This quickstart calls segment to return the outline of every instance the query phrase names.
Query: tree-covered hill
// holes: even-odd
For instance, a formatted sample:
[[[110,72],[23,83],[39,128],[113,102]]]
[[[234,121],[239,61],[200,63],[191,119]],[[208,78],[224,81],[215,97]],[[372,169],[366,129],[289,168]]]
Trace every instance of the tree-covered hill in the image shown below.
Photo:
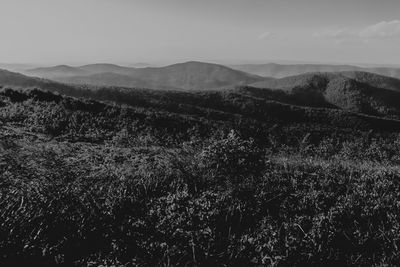
[[[262,81],[251,85],[253,87],[259,88],[276,89],[284,91],[299,103],[308,106],[331,106],[346,110],[372,115],[387,117],[398,118],[400,114],[400,80],[375,74],[363,72],[344,72],[340,73],[311,73],[279,79]]]

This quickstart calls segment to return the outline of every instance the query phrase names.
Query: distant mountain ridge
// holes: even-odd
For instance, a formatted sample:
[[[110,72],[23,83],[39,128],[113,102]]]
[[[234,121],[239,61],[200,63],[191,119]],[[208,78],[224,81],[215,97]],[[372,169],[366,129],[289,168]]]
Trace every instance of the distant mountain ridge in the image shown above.
[[[58,66],[51,67],[47,67],[31,69],[24,71],[24,75],[25,74],[32,76],[36,76],[42,78],[52,78],[60,76],[65,77],[67,77],[79,75],[86,75],[90,74],[89,72],[84,69],[73,67],[66,65],[56,65]]]
[[[368,72],[394,78],[400,78],[400,68],[378,67],[363,67],[347,65],[297,64],[299,65],[283,65],[274,63],[264,64],[258,64],[236,65],[228,67],[222,65],[192,61],[175,64],[163,67],[126,67],[113,64],[104,63],[92,64],[75,67],[65,65],[61,65],[52,67],[31,69],[23,72],[27,75],[55,80],[59,82],[77,84],[86,84],[100,86],[115,86],[145,88],[160,89],[187,90],[199,90],[220,88],[241,85],[245,85],[257,82],[270,84],[273,79],[277,79],[309,73],[330,73],[347,72],[349,76],[359,72]],[[392,84],[397,82],[386,79],[376,80],[379,85],[384,81]],[[365,77],[365,73],[361,76]]]
[[[307,73],[322,72],[344,72],[348,71],[369,72],[381,75],[400,79],[400,68],[390,67],[363,67],[348,65],[338,65],[316,64],[296,64],[290,65],[271,63],[266,64],[253,64],[231,65],[228,67],[246,72],[252,74],[266,77],[279,78],[303,74]]]
[[[32,88],[36,87],[47,90],[54,91],[67,91],[75,88],[69,85],[59,83],[51,80],[40,78],[26,76],[20,73],[13,72],[6,70],[0,69],[0,87],[6,87],[8,86],[16,88]]]
[[[32,69],[25,72],[27,75],[50,79],[61,82],[79,84],[87,84],[111,86],[137,87],[159,89],[163,89],[168,88],[172,89],[199,90],[246,84],[263,80],[262,77],[231,69],[222,65],[192,61],[188,62],[175,64],[164,67],[154,67],[138,68],[126,67],[110,64],[94,64],[77,67],[63,66],[58,66],[47,68]]]

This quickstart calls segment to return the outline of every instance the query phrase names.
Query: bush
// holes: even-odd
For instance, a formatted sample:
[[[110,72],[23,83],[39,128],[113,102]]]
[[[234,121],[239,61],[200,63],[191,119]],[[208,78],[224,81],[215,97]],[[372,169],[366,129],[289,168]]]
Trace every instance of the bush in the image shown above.
[[[235,184],[239,183],[246,178],[259,176],[264,168],[265,164],[265,150],[256,145],[253,139],[244,140],[238,136],[237,132],[231,131],[225,139],[215,141],[205,148],[200,155],[200,160],[202,163],[204,169],[208,171],[212,178],[227,179],[230,183]]]

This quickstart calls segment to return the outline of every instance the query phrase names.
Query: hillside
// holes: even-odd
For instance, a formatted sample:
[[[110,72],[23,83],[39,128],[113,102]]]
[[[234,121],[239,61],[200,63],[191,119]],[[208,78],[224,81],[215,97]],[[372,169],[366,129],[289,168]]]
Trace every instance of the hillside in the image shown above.
[[[0,226],[1,266],[165,266],[192,266],[194,262],[202,266],[263,266],[272,262],[286,266],[351,266],[356,261],[365,267],[373,260],[395,266],[399,263],[397,246],[392,241],[399,238],[399,206],[399,181],[400,121],[384,119],[335,109],[296,106],[268,100],[265,95],[257,97],[249,93],[273,93],[284,100],[285,91],[241,87],[237,89],[195,92],[151,90],[126,88],[99,88],[95,90],[77,88],[66,92],[83,98],[70,97],[35,89],[17,89],[6,88],[0,89]],[[370,256],[371,247],[379,251]],[[270,260],[264,258],[271,253],[275,256]]]
[[[241,85],[251,83],[262,80],[260,77],[235,70],[229,68],[221,65],[198,62],[187,62],[164,67],[150,68],[131,68],[108,64],[96,64],[77,67],[60,67],[46,68],[30,70],[26,74],[45,78],[49,78],[60,82],[85,84],[106,85],[129,87],[135,87],[159,89],[171,88],[189,90],[198,90],[209,89],[227,86]]]
[[[400,114],[400,81],[396,79],[375,74],[362,72],[342,72],[338,73],[310,73],[273,80],[267,80],[250,85],[256,88],[278,89],[284,91],[286,95],[289,95],[293,102],[297,104],[309,106],[334,107],[355,112],[363,113],[372,115],[399,118]],[[270,93],[268,97],[273,97]]]
[[[309,105],[296,95],[288,96],[285,92],[269,91],[264,89],[260,91],[255,88],[243,87],[232,90],[197,92],[161,91],[144,89],[104,88],[94,89],[53,87],[52,91],[76,97],[83,97],[113,103],[123,104],[130,107],[154,110],[185,116],[200,118],[206,121],[224,121],[230,125],[238,119],[246,124],[253,124],[256,128],[262,125],[272,125],[277,123],[287,125],[303,124],[313,128],[318,125],[330,128],[352,128],[397,131],[400,127],[400,121],[394,120],[380,119],[376,117],[367,116],[350,112],[350,107],[340,110],[335,107],[327,105]],[[32,96],[28,95],[27,97],[21,96],[23,100]],[[13,98],[20,99],[18,95]],[[303,99],[308,99],[308,96]]]
[[[341,72],[342,75],[355,80],[358,82],[367,84],[374,87],[379,88],[383,88],[389,90],[400,91],[400,80],[396,78],[392,78],[388,76],[390,75],[385,76],[367,72],[356,72],[352,71],[354,72]]]
[[[279,79],[265,79],[261,82],[253,83],[249,86],[236,86],[224,86],[228,89],[217,89],[222,92],[233,92],[270,101],[274,101],[286,104],[307,107],[315,107],[345,110],[370,115],[397,119],[400,118],[400,91],[399,80],[370,73],[352,72],[345,72],[341,73],[311,73]],[[152,88],[153,83],[145,81],[138,81],[129,76],[111,73],[103,74],[96,74],[80,77],[73,80],[77,85],[73,86],[42,79],[29,77],[16,73],[5,71],[0,73],[0,85],[7,85],[21,87],[36,87],[68,95],[80,97],[89,97],[105,101],[119,101],[129,105],[138,102],[138,99],[150,100],[144,98],[159,95],[169,96],[172,100],[180,96],[176,91],[163,94],[157,91],[143,90],[123,88],[126,84],[130,88]],[[156,73],[155,76],[162,79],[170,77],[169,73],[176,72],[183,68],[189,68],[188,72],[192,71],[191,66],[184,64],[183,65],[171,66],[171,70],[162,74]],[[88,81],[92,77],[90,84],[95,85],[86,89],[80,84]],[[178,90],[181,88],[171,88],[166,83],[158,89]],[[177,79],[182,78],[179,82],[184,81],[184,76],[174,75]],[[224,69],[217,76],[224,76]],[[193,81],[202,75],[189,79]],[[207,79],[201,82],[207,85]],[[108,89],[102,85],[109,85]],[[109,79],[114,81],[108,84]],[[194,68],[200,69],[195,65]],[[171,84],[178,80],[174,80]],[[116,84],[118,86],[110,86]]]
[[[51,67],[47,67],[31,69],[24,71],[26,75],[38,77],[43,78],[53,79],[59,77],[68,77],[80,75],[86,75],[91,73],[89,72],[84,69],[82,69],[65,65],[59,65],[57,66]]]
[[[123,74],[127,75],[128,74],[134,70],[134,68],[120,66],[113,64],[99,63],[97,64],[93,64],[85,65],[78,67],[78,69],[87,71],[88,72],[92,74],[111,73],[119,74]]]
[[[62,93],[67,95],[80,90],[78,87],[57,82],[47,79],[38,78],[26,76],[20,73],[7,71],[7,70],[0,70],[0,87],[24,88],[38,88],[46,90],[53,92],[57,92]]]
[[[113,73],[109,72],[102,73],[92,74],[84,76],[61,77],[56,78],[57,81],[73,85],[77,85],[102,86],[127,87],[134,88],[154,88],[162,90],[182,90],[181,88],[177,88],[160,85],[150,82],[145,79],[132,77],[131,75]]]
[[[400,79],[400,68],[376,67],[363,67],[347,65],[334,65],[312,64],[302,64],[288,65],[272,63],[266,64],[253,64],[233,65],[229,66],[234,69],[240,70],[252,74],[267,77],[280,78],[308,73],[317,72],[345,72],[350,71],[365,72],[369,72],[381,75]]]
[[[26,88],[30,88],[37,87],[50,90],[54,89],[65,90],[71,89],[74,87],[55,82],[50,80],[26,76],[22,74],[5,70],[0,70],[0,86],[6,87],[6,86]]]

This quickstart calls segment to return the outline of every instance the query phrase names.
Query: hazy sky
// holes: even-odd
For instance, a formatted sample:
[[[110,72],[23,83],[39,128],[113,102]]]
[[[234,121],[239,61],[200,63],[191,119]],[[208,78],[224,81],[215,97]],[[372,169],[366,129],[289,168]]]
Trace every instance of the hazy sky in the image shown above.
[[[272,59],[327,62],[400,64],[400,0],[0,0],[0,62],[17,63],[43,63],[47,64],[105,62],[123,63],[136,62],[171,62],[191,60],[216,61],[264,61]]]

